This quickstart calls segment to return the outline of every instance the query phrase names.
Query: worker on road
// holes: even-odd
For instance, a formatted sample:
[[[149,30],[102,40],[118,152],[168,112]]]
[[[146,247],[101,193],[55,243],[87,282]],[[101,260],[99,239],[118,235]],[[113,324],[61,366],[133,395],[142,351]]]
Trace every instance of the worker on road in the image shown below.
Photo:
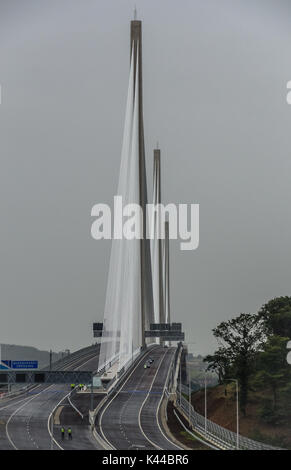
[[[68,436],[69,440],[72,440],[72,431],[70,427],[68,429]]]
[[[61,429],[61,435],[63,441],[65,437],[65,429],[63,426]]]

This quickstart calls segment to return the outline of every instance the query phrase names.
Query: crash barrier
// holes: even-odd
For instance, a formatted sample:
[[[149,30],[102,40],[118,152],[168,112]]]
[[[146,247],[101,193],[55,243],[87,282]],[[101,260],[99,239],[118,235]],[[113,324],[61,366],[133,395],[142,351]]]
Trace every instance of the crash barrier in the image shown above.
[[[194,430],[198,431],[200,435],[203,435],[205,439],[216,443],[218,447],[227,450],[283,450],[282,448],[276,447],[256,441],[240,435],[238,437],[238,448],[237,445],[237,434],[207,419],[205,424],[205,417],[195,411],[192,405],[189,406],[189,402],[179,393],[180,391],[178,386],[177,391],[177,398],[176,405],[178,409],[180,408],[188,418],[190,414],[190,423]]]

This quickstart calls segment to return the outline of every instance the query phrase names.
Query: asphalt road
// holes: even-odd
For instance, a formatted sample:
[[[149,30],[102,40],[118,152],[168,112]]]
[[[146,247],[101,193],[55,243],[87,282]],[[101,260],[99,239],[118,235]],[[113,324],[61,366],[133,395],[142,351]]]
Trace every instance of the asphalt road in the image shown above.
[[[0,449],[23,450],[45,450],[51,448],[51,438],[48,428],[48,419],[51,412],[58,403],[61,402],[70,391],[70,386],[66,385],[53,385],[49,386],[41,385],[34,388],[27,393],[17,397],[0,401]],[[63,368],[69,369],[88,370],[96,370],[98,363],[98,356],[95,351],[91,352],[80,358],[75,358]],[[89,437],[90,445],[94,449],[94,440]],[[90,434],[88,425],[88,429],[83,429],[83,434]],[[54,448],[59,448],[56,443],[53,443]],[[77,446],[77,442],[75,442],[75,449]]]
[[[76,413],[70,406],[66,398],[70,391],[70,387],[66,385],[40,385],[33,388],[28,393],[0,401],[0,450],[8,449],[15,450],[33,450],[62,449],[66,450],[101,449],[100,445],[92,436],[87,419],[82,422],[72,415]],[[146,357],[136,366],[114,398],[108,401],[102,412],[99,431],[114,449],[151,449],[178,450],[179,448],[167,438],[162,424],[159,409],[171,361],[175,350],[170,348],[155,347],[147,355],[154,358],[154,362],[149,369],[144,369]],[[58,403],[65,407],[62,412],[70,419],[71,413],[73,437],[72,442],[67,439],[61,440],[59,425],[54,425],[53,433],[54,440],[52,440],[48,424],[52,410],[58,407]],[[98,356],[94,351],[89,353],[82,357],[74,359],[63,368],[85,370],[97,370]]]
[[[142,360],[132,373],[119,391],[105,406],[100,414],[97,429],[100,435],[115,449],[121,450],[134,449],[148,449],[179,450],[179,448],[167,438],[163,429],[159,413],[159,409],[162,397],[164,385],[169,372],[169,368],[175,349],[158,347],[151,350],[148,356],[154,358],[154,362],[149,369],[144,369],[144,365],[147,359]]]

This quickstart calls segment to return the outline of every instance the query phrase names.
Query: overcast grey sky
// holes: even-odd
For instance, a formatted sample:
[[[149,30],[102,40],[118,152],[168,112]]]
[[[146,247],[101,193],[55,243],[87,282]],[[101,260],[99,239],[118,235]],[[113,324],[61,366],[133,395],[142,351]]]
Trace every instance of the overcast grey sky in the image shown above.
[[[2,86],[2,103],[0,107],[0,138],[1,160],[0,183],[1,245],[0,292],[1,323],[0,342],[26,344],[44,348],[76,348],[92,342],[91,322],[102,320],[111,243],[90,238],[91,207],[97,202],[112,203],[117,186],[129,67],[129,26],[135,2],[143,25],[144,108],[147,166],[151,194],[152,150],[158,139],[162,152],[163,202],[200,203],[200,248],[195,252],[181,252],[178,242],[171,242],[171,304],[173,320],[182,320],[188,341],[195,341],[192,352],[206,354],[216,345],[210,330],[219,322],[241,312],[254,312],[271,297],[290,294],[291,192],[290,176],[291,166],[291,107],[286,104],[286,82],[291,79],[291,2],[286,0],[137,0],[0,0],[0,82]]]

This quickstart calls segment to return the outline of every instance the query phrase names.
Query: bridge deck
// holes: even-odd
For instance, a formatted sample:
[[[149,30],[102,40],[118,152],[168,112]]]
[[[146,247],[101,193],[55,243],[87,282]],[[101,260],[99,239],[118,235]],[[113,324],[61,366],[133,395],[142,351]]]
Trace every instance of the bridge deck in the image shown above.
[[[144,449],[149,449],[178,450],[178,447],[167,439],[160,422],[159,411],[159,406],[163,395],[163,391],[175,349],[158,347],[149,352],[147,356],[135,368],[119,392],[110,400],[101,413],[99,423],[100,427],[99,431],[103,437],[116,449],[130,449],[137,447]],[[144,369],[144,365],[149,357],[155,358],[150,368]]]

